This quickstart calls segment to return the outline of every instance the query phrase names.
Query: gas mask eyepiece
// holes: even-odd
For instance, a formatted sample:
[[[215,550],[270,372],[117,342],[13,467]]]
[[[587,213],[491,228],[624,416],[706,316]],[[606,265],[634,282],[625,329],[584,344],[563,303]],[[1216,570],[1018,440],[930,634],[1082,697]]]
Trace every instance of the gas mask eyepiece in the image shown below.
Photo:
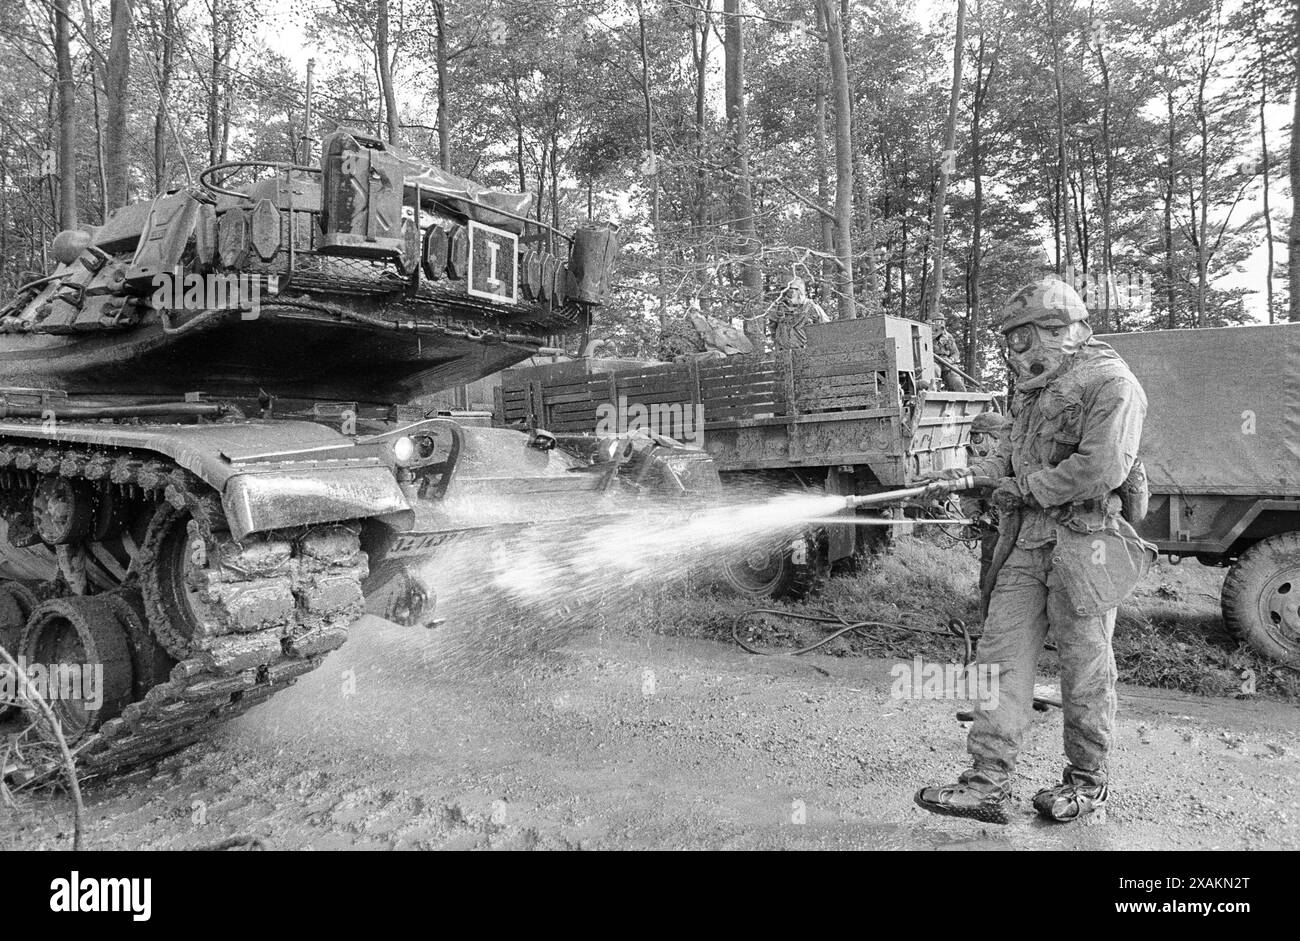
[[[1028,323],[1017,327],[1008,332],[1006,336],[1007,347],[1011,352],[1022,354],[1032,347],[1035,336],[1035,328]]]

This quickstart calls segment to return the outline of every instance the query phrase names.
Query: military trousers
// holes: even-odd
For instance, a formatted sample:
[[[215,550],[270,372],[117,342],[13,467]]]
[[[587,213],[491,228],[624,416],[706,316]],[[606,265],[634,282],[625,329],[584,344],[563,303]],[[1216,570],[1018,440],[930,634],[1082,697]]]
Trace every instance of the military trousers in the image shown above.
[[[1066,758],[1082,782],[1104,784],[1115,719],[1117,673],[1112,646],[1116,608],[1099,614],[1079,615],[1067,594],[1053,555],[1055,543],[1037,548],[1013,548],[997,578],[977,654],[978,664],[987,665],[991,682],[997,682],[997,697],[990,697],[987,708],[976,709],[967,744],[974,766],[962,777],[969,785],[1009,789],[1018,753],[1032,717],[1032,704],[1038,658],[1049,630],[1059,652]]]

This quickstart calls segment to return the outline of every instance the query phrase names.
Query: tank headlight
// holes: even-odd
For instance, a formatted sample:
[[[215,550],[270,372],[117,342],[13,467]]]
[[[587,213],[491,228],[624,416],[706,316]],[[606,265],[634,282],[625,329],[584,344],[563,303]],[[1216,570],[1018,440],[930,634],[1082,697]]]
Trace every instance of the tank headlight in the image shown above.
[[[395,440],[392,447],[395,458],[399,464],[405,465],[411,462],[417,456],[417,445],[414,439],[409,436],[402,436]]]

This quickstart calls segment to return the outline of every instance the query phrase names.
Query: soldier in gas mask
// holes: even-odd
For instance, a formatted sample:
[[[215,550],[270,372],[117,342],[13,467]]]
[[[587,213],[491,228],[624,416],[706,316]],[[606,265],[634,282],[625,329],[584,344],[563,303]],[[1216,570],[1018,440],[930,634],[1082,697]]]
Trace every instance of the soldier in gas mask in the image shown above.
[[[946,320],[940,316],[931,320],[932,334],[932,353],[943,361],[939,366],[941,380],[946,391],[957,392],[967,391],[964,379],[954,368],[961,355],[954,338],[947,328]]]
[[[811,324],[821,324],[829,322],[829,318],[819,305],[808,298],[804,281],[796,276],[790,280],[778,301],[769,308],[768,317],[773,336],[775,351],[790,351],[804,349],[807,344],[807,327]]]
[[[1002,537],[1015,542],[995,578],[977,658],[999,686],[990,706],[977,709],[967,742],[973,765],[952,785],[921,788],[915,802],[931,812],[998,823],[1008,822],[1016,757],[1030,719],[1037,660],[1049,628],[1059,651],[1067,763],[1061,784],[1039,790],[1032,803],[1041,816],[1058,822],[1078,819],[1103,806],[1108,796],[1108,760],[1114,724],[1116,668],[1111,644],[1117,604],[1129,594],[1154,556],[1153,547],[1141,540],[1121,512],[1120,490],[1134,469],[1146,406],[1145,392],[1119,356],[1107,345],[1093,339],[1086,308],[1074,289],[1052,277],[1022,287],[1004,308],[1001,326],[1007,363],[1016,383],[1009,429],[1002,433],[996,450],[971,465],[970,472],[1000,479],[991,499],[1002,515]],[[935,476],[951,479],[969,471],[957,467]]]

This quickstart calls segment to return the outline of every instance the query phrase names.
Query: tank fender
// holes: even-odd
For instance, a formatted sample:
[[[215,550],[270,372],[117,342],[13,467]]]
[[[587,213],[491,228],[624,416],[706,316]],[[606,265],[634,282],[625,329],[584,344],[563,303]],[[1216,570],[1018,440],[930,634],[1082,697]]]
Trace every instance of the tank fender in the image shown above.
[[[399,531],[409,530],[414,523],[414,514],[391,470],[385,467],[332,467],[328,469],[241,474],[229,478],[222,496],[222,503],[232,535],[239,539],[256,532],[344,520],[380,518],[389,526]]]
[[[55,408],[55,421],[37,424],[0,421],[0,436],[29,440],[150,451],[171,459],[220,493],[232,532],[238,539],[257,531],[343,520],[382,517],[393,527],[404,531],[414,524],[414,516],[381,443],[358,448],[352,439],[325,425],[312,422],[259,420],[198,425],[111,425],[58,422]]]

